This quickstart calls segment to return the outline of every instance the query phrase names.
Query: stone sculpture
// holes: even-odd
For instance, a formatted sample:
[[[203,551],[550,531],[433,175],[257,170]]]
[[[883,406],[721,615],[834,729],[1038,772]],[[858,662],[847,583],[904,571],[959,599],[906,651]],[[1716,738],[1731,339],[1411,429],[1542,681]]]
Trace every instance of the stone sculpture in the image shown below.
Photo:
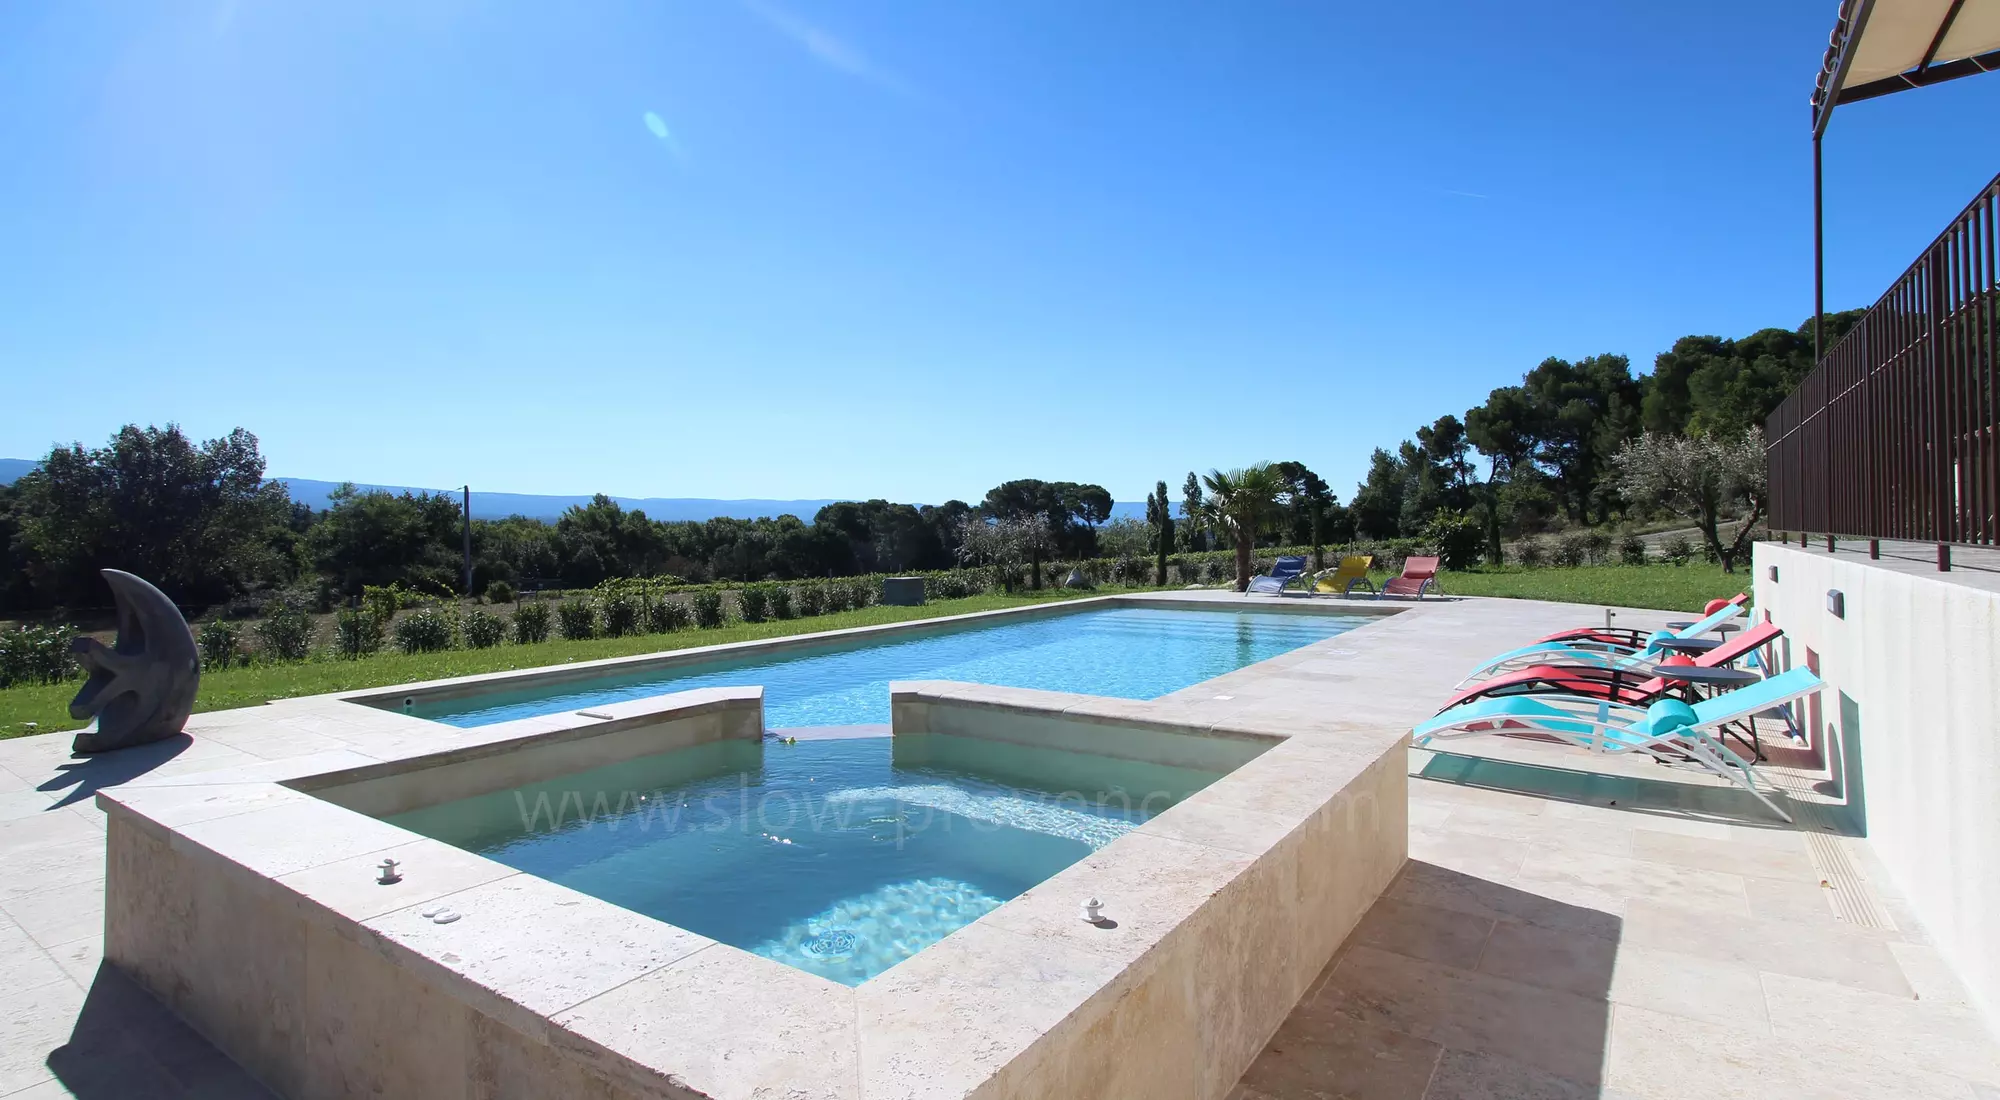
[[[96,728],[76,735],[72,750],[86,754],[151,743],[180,733],[192,710],[199,682],[200,665],[193,633],[178,609],[158,588],[137,576],[115,569],[102,569],[117,604],[117,638],[110,648],[90,637],[77,637],[70,648],[90,676],[68,707],[73,719],[97,718]]]

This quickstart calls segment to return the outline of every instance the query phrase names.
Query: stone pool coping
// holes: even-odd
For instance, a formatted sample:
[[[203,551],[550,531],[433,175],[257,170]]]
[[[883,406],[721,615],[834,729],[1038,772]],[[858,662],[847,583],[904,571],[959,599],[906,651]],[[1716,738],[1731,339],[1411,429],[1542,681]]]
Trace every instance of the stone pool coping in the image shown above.
[[[1178,593],[1119,594],[1054,601],[1017,607],[702,646],[667,651],[446,678],[331,693],[311,698],[348,701],[391,711],[400,701],[435,702],[496,690],[497,686],[553,684],[608,675],[669,669],[680,665],[794,649],[864,641],[885,636],[953,630],[1011,619],[1058,616],[1115,606],[1149,606],[1214,610],[1216,605],[1313,615],[1391,616],[1418,604],[1356,600],[1331,597],[1242,597],[1235,593],[1201,590]]]
[[[485,1066],[504,1064],[552,1088],[593,1095],[868,1097],[1077,1095],[1218,1097],[1225,1093],[1405,859],[1406,724],[1255,708],[1299,661],[1334,655],[1386,619],[1148,702],[930,681],[894,685],[898,731],[925,730],[942,718],[998,730],[1011,720],[1058,722],[1106,734],[1269,740],[1271,749],[1124,837],[871,981],[851,989],[426,839],[309,793],[510,759],[525,749],[574,749],[634,730],[712,720],[718,736],[744,736],[743,709],[761,706],[761,689],[704,689],[575,712],[463,729],[349,704],[356,692],[291,702],[372,732],[368,754],[337,750],[129,784],[97,794],[111,826],[107,959],[124,966],[256,1074],[291,1096],[362,1092],[463,1096]],[[1176,606],[1214,602],[1213,595],[1112,597],[677,652],[679,661],[1025,612],[1064,613],[1114,603]],[[1231,598],[1228,603],[1323,613],[1363,610],[1350,602]],[[372,883],[371,867],[388,856],[410,869],[399,898]],[[1106,899],[1114,927],[1086,926],[1075,913],[1083,895]],[[441,900],[464,916],[437,926],[420,911]],[[564,666],[564,670],[630,666],[646,657]],[[458,685],[520,678],[503,673],[444,682]],[[361,1026],[388,1004],[384,1033]]]

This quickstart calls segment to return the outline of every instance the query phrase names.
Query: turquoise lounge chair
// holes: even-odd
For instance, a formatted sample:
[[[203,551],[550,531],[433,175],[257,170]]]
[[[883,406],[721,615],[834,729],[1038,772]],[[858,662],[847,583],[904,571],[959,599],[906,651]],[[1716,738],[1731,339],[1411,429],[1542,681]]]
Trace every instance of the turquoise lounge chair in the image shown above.
[[[1801,667],[1692,705],[1669,698],[1645,708],[1573,696],[1509,696],[1479,699],[1453,708],[1413,728],[1414,744],[1424,747],[1434,740],[1511,730],[1526,730],[1555,736],[1591,751],[1610,754],[1636,752],[1667,761],[1692,760],[1711,773],[1740,785],[1787,822],[1793,819],[1757,789],[1749,766],[1710,734],[1728,722],[1746,719],[1819,690],[1823,682],[1807,668]]]
[[[1457,686],[1461,688],[1495,674],[1549,663],[1574,663],[1616,668],[1655,663],[1669,654],[1657,644],[1662,640],[1689,639],[1699,637],[1745,613],[1745,607],[1732,604],[1678,631],[1655,631],[1644,645],[1636,648],[1615,643],[1582,639],[1566,641],[1540,641],[1498,655],[1472,671]]]

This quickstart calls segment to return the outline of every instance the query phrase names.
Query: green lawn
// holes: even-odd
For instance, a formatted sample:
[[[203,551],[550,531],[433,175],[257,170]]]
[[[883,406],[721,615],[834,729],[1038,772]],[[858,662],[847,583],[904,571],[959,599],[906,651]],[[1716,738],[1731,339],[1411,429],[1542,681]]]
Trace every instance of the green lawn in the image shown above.
[[[1124,590],[1101,589],[1088,593],[1050,592],[1016,595],[983,595],[913,607],[879,606],[804,619],[748,624],[737,622],[715,629],[692,629],[674,633],[572,641],[555,639],[542,643],[413,655],[389,651],[353,661],[324,656],[296,664],[275,664],[204,672],[195,710],[208,711],[262,704],[269,700],[631,655],[1000,609]],[[66,709],[80,682],[0,689],[0,740],[33,733],[80,728],[87,723],[70,718]]]
[[[301,663],[226,669],[204,673],[195,709],[205,711],[260,704],[268,700],[725,643],[990,610],[1121,590],[1101,589],[1094,593],[1048,592],[1018,595],[983,595],[914,608],[876,607],[805,619],[753,624],[735,623],[716,629],[582,641],[551,640],[542,644],[412,655],[390,652],[352,661],[323,657]],[[1683,566],[1661,564],[1526,569],[1511,565],[1443,575],[1445,594],[1507,597],[1697,612],[1707,600],[1731,596],[1750,587],[1748,571],[1725,575],[1717,566],[1693,563]],[[83,726],[68,716],[67,705],[78,683],[0,689],[0,739]]]
[[[1588,566],[1573,568],[1548,567],[1529,569],[1518,566],[1486,567],[1470,572],[1444,574],[1440,580],[1445,594],[1518,598],[1681,611],[1699,611],[1708,600],[1731,597],[1750,588],[1753,581],[1747,568],[1730,575],[1717,566],[1698,562],[1680,566],[1665,564]]]

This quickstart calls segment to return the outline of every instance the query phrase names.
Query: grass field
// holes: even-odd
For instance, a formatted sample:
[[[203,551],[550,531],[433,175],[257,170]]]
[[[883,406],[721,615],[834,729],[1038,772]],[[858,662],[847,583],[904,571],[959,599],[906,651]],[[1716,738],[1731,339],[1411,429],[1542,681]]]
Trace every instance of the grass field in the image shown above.
[[[1667,564],[1589,566],[1574,568],[1525,568],[1517,566],[1486,567],[1468,573],[1446,573],[1441,580],[1445,594],[1517,598],[1680,611],[1698,611],[1710,599],[1731,597],[1750,588],[1753,580],[1747,568],[1730,575],[1714,564],[1690,563],[1681,567]]]
[[[880,606],[805,619],[753,624],[732,623],[722,628],[580,641],[553,640],[540,644],[410,655],[389,651],[354,661],[323,657],[300,663],[222,669],[204,673],[196,706],[197,712],[257,705],[269,700],[726,643],[991,610],[1124,590],[1103,588],[1095,593],[1046,592],[1028,595],[983,595],[913,608]],[[1506,566],[1443,576],[1445,594],[1520,598],[1694,612],[1710,599],[1731,596],[1749,586],[1749,573],[1725,574],[1716,565],[1653,565],[1526,569]],[[0,689],[0,739],[33,733],[80,728],[84,723],[70,718],[66,709],[78,683]]]
[[[1102,589],[1084,593],[1055,591],[1018,595],[989,594],[913,607],[878,606],[809,618],[751,624],[733,622],[719,628],[577,641],[553,639],[543,643],[409,655],[391,650],[352,661],[322,655],[303,662],[204,671],[195,708],[197,712],[259,705],[269,700],[696,647],[1009,608],[1127,589]],[[0,740],[38,732],[81,728],[86,722],[70,718],[66,709],[80,682],[0,689]]]

